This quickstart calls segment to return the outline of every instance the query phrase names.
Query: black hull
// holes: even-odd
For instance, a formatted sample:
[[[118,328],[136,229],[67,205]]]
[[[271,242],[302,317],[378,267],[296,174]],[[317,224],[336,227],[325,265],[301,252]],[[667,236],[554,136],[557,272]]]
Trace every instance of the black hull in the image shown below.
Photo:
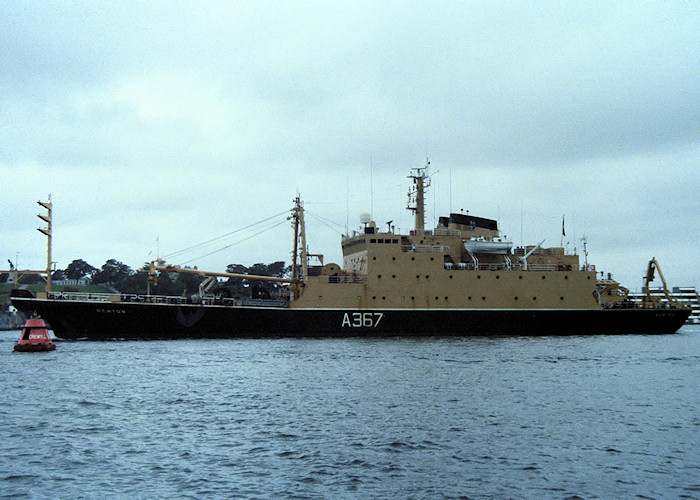
[[[121,303],[63,300],[49,300],[13,297],[13,305],[21,311],[35,311],[51,326],[56,337],[64,339],[159,339],[204,338],[305,337],[330,337],[453,336],[493,336],[516,335],[537,336],[550,335],[673,334],[683,325],[690,313],[689,309],[600,309],[590,310],[520,309],[500,310],[478,309],[307,309],[256,307],[240,307],[137,303]]]

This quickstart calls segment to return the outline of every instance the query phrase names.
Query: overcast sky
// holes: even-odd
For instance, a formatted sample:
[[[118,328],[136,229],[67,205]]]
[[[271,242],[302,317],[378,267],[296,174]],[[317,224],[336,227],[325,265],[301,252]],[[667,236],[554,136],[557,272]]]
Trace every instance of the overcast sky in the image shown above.
[[[0,2],[0,173],[2,180],[0,222],[1,262],[18,259],[20,268],[45,268],[46,238],[39,232],[38,201],[52,196],[54,207],[54,260],[61,269],[78,257],[99,268],[110,257],[136,268],[157,256],[203,269],[224,270],[227,264],[290,260],[292,228],[285,218],[298,192],[306,204],[310,250],[326,254],[326,262],[341,262],[340,233],[359,227],[359,212],[371,210],[380,228],[391,220],[397,228],[410,229],[413,221],[405,209],[409,170],[430,160],[433,179],[427,198],[428,222],[460,209],[501,221],[502,230],[517,243],[559,246],[564,214],[568,248],[582,253],[581,237],[588,236],[589,261],[637,291],[649,259],[657,256],[671,286],[699,286],[700,170],[700,12],[698,1],[680,2],[260,2],[87,2],[41,0]],[[223,235],[210,244],[183,250]],[[235,232],[263,219],[263,224]]]

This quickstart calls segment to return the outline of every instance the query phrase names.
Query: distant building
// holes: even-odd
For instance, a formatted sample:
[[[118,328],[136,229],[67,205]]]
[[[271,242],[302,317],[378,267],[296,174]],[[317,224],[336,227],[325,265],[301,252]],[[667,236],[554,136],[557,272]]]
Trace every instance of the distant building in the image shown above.
[[[79,279],[72,279],[56,280],[52,280],[52,285],[78,286],[85,286],[90,284],[90,278],[81,278]]]
[[[673,287],[670,294],[677,300],[681,301],[692,309],[691,313],[686,324],[700,324],[700,295],[695,287]],[[650,288],[651,295],[658,298],[663,302],[667,302],[662,286]],[[646,295],[646,291],[644,287],[640,293],[630,293],[629,298],[636,302],[641,302]]]

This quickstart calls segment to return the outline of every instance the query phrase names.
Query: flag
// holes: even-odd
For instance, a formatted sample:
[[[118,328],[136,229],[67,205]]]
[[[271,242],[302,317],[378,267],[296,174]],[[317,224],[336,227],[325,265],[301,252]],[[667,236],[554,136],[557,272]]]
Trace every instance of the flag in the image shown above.
[[[566,236],[565,231],[565,219],[563,215],[562,217],[562,236]]]

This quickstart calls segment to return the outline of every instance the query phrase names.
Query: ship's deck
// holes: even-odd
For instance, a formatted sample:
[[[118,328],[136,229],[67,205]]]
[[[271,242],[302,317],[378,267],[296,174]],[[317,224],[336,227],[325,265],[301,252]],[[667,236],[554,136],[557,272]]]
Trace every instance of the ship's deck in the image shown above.
[[[284,307],[288,306],[288,301],[283,299],[228,298],[211,296],[205,296],[195,301],[187,297],[177,296],[130,294],[120,294],[68,292],[49,292],[46,298],[50,300],[120,304],[121,303],[135,303],[168,304],[177,305],[192,304],[240,307]]]

